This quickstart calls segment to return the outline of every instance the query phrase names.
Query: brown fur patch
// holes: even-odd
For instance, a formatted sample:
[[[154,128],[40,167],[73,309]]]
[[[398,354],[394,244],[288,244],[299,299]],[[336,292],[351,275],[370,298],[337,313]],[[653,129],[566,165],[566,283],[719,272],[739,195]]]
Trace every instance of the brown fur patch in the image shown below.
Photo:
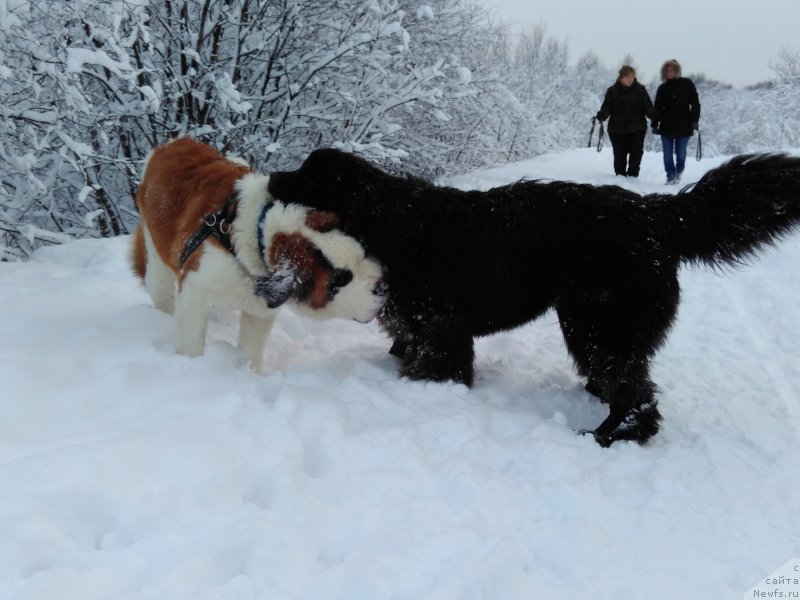
[[[134,272],[138,277],[144,280],[146,272],[147,255],[146,250],[142,225],[138,225],[134,234],[133,244],[131,250],[131,261]]]
[[[305,223],[307,227],[318,232],[325,233],[339,227],[340,223],[339,217],[335,214],[330,212],[314,210],[308,211]]]
[[[272,265],[284,264],[289,266],[302,284],[308,284],[310,281],[312,285],[308,297],[303,299],[311,308],[318,309],[324,308],[328,302],[327,286],[331,276],[331,269],[323,260],[311,242],[298,233],[289,234],[285,233],[278,233],[273,236],[269,251],[269,258]]]
[[[156,250],[162,261],[178,275],[180,285],[179,259],[187,240],[200,225],[204,216],[222,208],[233,191],[234,183],[252,170],[248,167],[228,160],[213,148],[189,138],[180,138],[154,150],[148,162],[144,176],[137,191],[136,202],[142,219],[146,224]],[[187,272],[198,268],[203,251],[201,246],[191,256],[184,267]],[[222,247],[217,240],[211,237],[208,242]],[[139,241],[134,237],[134,252]],[[138,274],[140,269],[134,261],[134,268]]]

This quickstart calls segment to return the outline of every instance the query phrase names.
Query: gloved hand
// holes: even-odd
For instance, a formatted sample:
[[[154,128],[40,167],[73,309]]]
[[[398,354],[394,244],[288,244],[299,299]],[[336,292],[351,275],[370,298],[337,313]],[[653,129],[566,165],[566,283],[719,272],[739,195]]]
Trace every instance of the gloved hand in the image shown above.
[[[693,131],[697,131],[699,128],[699,123],[697,122],[692,122],[691,124],[690,122],[690,126],[692,130]]]
[[[598,111],[595,116],[596,119],[602,122],[603,120],[602,116],[600,111]]]
[[[655,135],[660,135],[660,131],[658,126],[657,125],[653,125],[652,128],[652,133]]]

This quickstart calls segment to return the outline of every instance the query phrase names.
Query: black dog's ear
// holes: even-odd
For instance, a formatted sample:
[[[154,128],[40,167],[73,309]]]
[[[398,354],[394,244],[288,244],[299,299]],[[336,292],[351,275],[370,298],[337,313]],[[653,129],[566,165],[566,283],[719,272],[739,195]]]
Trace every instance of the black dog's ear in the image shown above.
[[[286,193],[285,188],[288,187],[285,182],[290,178],[291,174],[287,172],[272,172],[267,183],[267,192],[278,200],[291,201],[291,199],[286,197]]]

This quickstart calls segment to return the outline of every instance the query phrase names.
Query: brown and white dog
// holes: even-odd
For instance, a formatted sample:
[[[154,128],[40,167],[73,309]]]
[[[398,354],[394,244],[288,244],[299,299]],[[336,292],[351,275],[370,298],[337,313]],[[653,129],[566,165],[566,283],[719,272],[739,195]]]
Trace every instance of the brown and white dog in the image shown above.
[[[288,300],[302,313],[313,318],[345,317],[364,322],[371,320],[383,304],[380,265],[366,257],[359,243],[335,229],[339,221],[334,214],[272,200],[267,190],[268,176],[256,173],[240,160],[226,158],[211,147],[189,138],[180,138],[156,148],[146,162],[136,201],[142,219],[134,235],[132,258],[135,273],[142,279],[156,307],[175,316],[179,332],[178,353],[195,356],[203,353],[207,323],[212,307],[241,311],[239,346],[255,370],[260,371],[265,343],[277,313],[276,308]]]

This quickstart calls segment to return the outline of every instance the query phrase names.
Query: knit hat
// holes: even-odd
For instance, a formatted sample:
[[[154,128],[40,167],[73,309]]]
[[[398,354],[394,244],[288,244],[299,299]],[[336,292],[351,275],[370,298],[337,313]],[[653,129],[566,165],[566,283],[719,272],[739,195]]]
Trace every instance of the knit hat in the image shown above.
[[[667,79],[666,75],[666,71],[669,66],[674,70],[676,77],[681,77],[681,66],[679,62],[675,59],[671,59],[666,61],[665,61],[661,68],[661,80],[664,81]]]

